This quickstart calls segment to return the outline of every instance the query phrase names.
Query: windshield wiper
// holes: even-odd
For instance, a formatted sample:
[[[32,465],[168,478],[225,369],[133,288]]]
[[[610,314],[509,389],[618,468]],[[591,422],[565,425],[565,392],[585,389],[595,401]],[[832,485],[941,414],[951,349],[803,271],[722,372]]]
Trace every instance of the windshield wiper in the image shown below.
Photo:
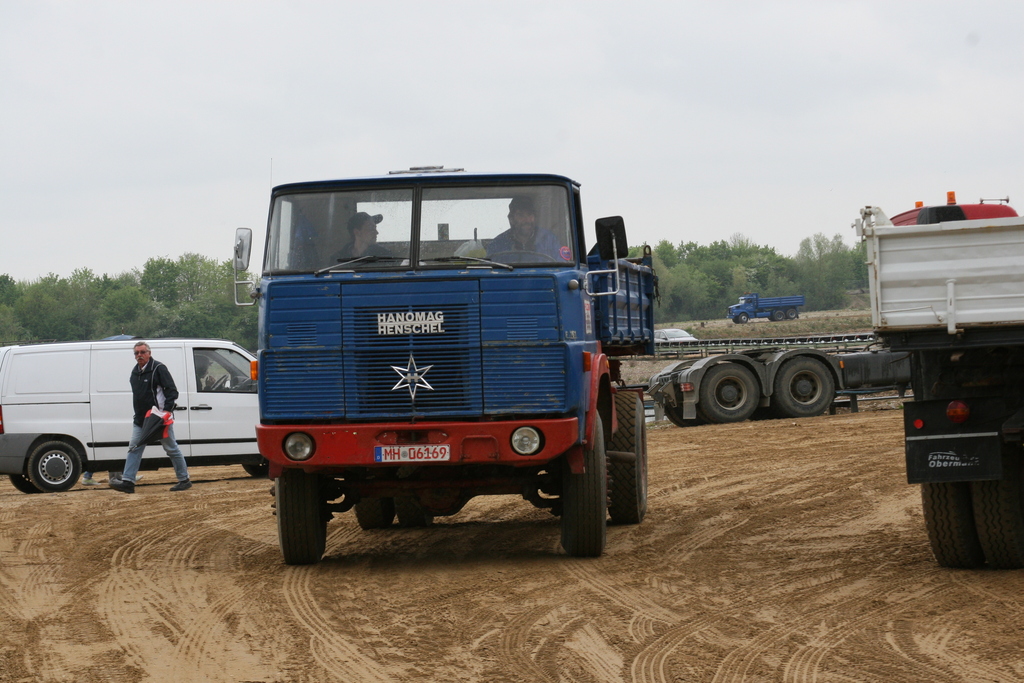
[[[452,256],[450,257],[443,257],[426,259],[426,261],[443,263],[447,263],[459,261],[472,261],[492,266],[504,267],[510,271],[514,270],[513,266],[508,264],[481,258],[466,256]]]
[[[315,271],[313,275],[319,275],[327,272],[331,272],[337,269],[343,269],[344,267],[359,263],[363,263],[367,264],[382,261],[401,261],[404,257],[372,255],[368,255],[340,262],[335,265],[326,267]]]

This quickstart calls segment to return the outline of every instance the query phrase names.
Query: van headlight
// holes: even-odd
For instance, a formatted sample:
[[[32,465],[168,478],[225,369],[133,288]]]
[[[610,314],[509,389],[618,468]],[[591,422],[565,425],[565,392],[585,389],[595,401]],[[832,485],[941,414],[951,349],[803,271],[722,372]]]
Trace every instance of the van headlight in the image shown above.
[[[315,451],[315,445],[312,437],[307,434],[299,432],[289,434],[284,440],[283,448],[287,457],[293,460],[300,461],[305,461],[312,457]]]
[[[532,455],[540,451],[542,444],[542,438],[538,430],[532,427],[519,427],[513,433],[511,439],[511,445],[514,451],[521,455]]]

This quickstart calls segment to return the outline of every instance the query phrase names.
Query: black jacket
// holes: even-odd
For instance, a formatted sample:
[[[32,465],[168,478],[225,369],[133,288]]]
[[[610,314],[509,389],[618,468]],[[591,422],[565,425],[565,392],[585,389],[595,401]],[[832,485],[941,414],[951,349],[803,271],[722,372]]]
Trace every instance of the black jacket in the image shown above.
[[[135,425],[141,426],[148,411],[157,404],[155,386],[162,387],[165,401],[163,410],[173,410],[179,394],[167,366],[151,357],[144,369],[140,369],[137,363],[131,373],[130,380],[133,396],[134,417],[133,421]]]

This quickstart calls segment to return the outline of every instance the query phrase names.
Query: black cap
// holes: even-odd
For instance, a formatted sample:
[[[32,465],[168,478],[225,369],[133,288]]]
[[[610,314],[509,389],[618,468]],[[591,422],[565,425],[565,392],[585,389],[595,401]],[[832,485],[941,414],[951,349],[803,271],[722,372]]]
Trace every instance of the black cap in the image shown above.
[[[365,212],[358,212],[349,219],[347,226],[349,231],[351,231],[361,226],[366,222],[371,221],[375,224],[379,224],[383,219],[383,217],[380,213],[372,216]]]
[[[525,210],[536,214],[533,198],[532,197],[520,195],[521,196],[515,196],[511,201],[509,205],[509,211],[511,212],[517,210]]]

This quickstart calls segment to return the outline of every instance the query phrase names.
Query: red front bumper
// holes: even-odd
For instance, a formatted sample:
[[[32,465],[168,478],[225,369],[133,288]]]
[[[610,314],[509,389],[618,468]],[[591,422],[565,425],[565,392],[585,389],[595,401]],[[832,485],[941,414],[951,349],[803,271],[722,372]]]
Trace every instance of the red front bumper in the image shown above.
[[[273,464],[286,467],[299,467],[311,471],[350,467],[393,467],[397,465],[417,463],[376,462],[375,447],[409,445],[449,444],[451,452],[449,461],[429,463],[433,465],[498,464],[518,466],[535,466],[550,461],[564,453],[579,441],[579,425],[576,417],[552,420],[523,421],[393,423],[332,425],[257,425],[259,452]],[[538,453],[527,456],[516,453],[509,444],[513,431],[522,426],[532,426],[543,434],[543,446]],[[296,432],[302,432],[313,438],[316,447],[311,458],[297,462],[287,457],[283,448],[285,437]]]

